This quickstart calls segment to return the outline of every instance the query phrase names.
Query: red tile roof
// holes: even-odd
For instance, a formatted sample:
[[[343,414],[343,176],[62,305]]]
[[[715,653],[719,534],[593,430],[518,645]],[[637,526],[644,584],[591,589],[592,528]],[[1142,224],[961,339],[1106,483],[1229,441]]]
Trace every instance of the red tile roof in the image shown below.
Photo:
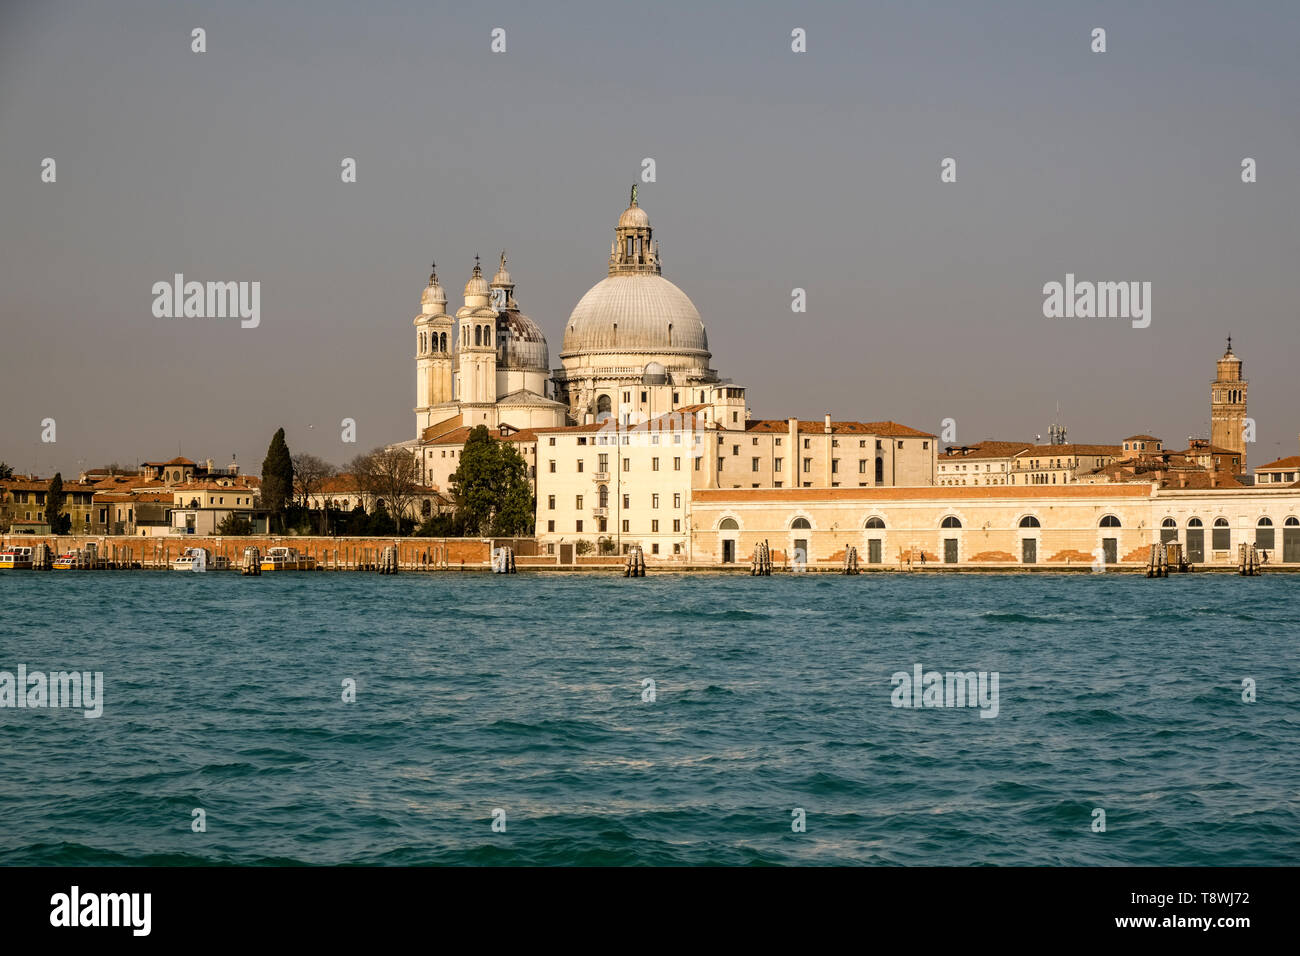
[[[842,421],[831,421],[831,434],[858,434],[899,438],[915,437],[922,438],[933,438],[937,436],[892,421],[870,422]],[[790,429],[788,420],[755,419],[746,423],[746,430],[772,434],[785,433]],[[799,420],[797,425],[799,434],[825,433],[825,420]]]
[[[1267,469],[1279,469],[1300,468],[1300,456],[1289,456],[1264,465],[1256,466],[1255,471],[1258,472]]]

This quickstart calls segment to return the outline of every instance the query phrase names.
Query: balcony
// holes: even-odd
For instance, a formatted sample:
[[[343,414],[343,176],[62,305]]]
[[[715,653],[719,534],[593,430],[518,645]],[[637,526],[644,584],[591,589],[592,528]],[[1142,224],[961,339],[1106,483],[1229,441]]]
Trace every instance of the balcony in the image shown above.
[[[608,507],[593,507],[592,512],[594,518],[608,518]]]
[[[592,473],[593,482],[601,483],[607,482],[610,480],[610,476],[609,472],[600,471]]]

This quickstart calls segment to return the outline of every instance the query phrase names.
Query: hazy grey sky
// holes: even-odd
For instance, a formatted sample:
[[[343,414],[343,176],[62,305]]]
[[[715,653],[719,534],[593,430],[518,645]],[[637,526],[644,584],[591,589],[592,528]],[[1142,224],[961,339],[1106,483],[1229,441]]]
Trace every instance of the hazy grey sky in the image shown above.
[[[259,467],[274,428],[284,425],[291,447],[341,462],[359,450],[414,434],[414,317],[432,259],[455,307],[474,260],[507,249],[521,307],[545,329],[556,368],[565,319],[584,292],[604,276],[613,227],[646,156],[656,159],[657,182],[640,187],[670,277],[700,308],[718,371],[748,386],[754,415],[896,420],[934,432],[952,416],[961,441],[1044,437],[1058,401],[1072,441],[1112,442],[1142,430],[1179,447],[1189,434],[1208,435],[1208,384],[1228,333],[1244,361],[1259,442],[1248,451],[1253,465],[1299,450],[1297,267],[1300,262],[1300,70],[1295,53],[1300,4],[1278,3],[687,3],[173,2],[4,3],[0,13],[0,460],[41,472],[186,454]],[[1044,319],[1042,286],[1070,272],[1082,279],[1151,281],[1154,315],[1146,330],[1117,319]],[[151,286],[180,271],[189,279],[261,281],[261,327],[244,330],[236,319],[155,319]],[[341,418],[358,420],[358,446],[339,442]],[[358,183],[340,182],[341,158],[357,158]],[[957,159],[957,183],[938,182],[942,158]],[[808,290],[808,314],[791,314],[794,286]],[[1259,182],[1241,183],[1240,161],[1257,159]],[[790,52],[792,28],[806,28],[808,53]],[[1107,53],[1090,52],[1092,28],[1107,29]],[[40,443],[43,418],[57,420],[57,444]],[[192,28],[207,30],[207,53],[191,53]],[[490,52],[492,28],[506,29],[507,53]],[[40,181],[44,157],[56,159],[57,183]]]

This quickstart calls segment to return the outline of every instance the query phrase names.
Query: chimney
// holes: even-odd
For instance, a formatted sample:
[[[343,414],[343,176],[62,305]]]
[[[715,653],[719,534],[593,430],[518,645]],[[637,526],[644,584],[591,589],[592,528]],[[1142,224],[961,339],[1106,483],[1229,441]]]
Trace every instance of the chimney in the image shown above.
[[[831,416],[828,412],[824,417],[824,431],[826,434],[830,434],[832,430],[831,420]]]
[[[798,439],[799,421],[795,416],[788,419],[788,437],[790,448],[789,454],[792,465],[797,462],[798,446]]]

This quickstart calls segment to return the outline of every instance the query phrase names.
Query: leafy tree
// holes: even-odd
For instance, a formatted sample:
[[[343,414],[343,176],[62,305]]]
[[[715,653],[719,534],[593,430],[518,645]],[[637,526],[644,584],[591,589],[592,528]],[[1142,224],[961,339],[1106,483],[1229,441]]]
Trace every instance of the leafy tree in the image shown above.
[[[283,529],[284,512],[292,494],[294,485],[293,463],[285,438],[284,428],[277,429],[272,439],[262,466],[261,479],[261,503]]]
[[[50,526],[51,533],[58,535],[66,534],[70,531],[71,517],[62,513],[66,499],[60,472],[56,472],[47,489],[46,504],[44,515],[46,523]]]
[[[473,429],[465,442],[457,471],[451,477],[451,487],[457,520],[464,534],[482,536],[523,536],[532,534],[534,523],[534,498],[527,476],[527,467],[515,448],[494,438],[485,426],[479,425]]]
[[[593,544],[588,539],[580,539],[575,542],[575,553],[580,556],[589,554],[594,548]]]
[[[13,468],[3,461],[0,461],[0,480],[7,480],[13,478]]]
[[[246,536],[252,533],[252,525],[251,521],[235,512],[231,512],[216,526],[216,534],[223,536]]]

